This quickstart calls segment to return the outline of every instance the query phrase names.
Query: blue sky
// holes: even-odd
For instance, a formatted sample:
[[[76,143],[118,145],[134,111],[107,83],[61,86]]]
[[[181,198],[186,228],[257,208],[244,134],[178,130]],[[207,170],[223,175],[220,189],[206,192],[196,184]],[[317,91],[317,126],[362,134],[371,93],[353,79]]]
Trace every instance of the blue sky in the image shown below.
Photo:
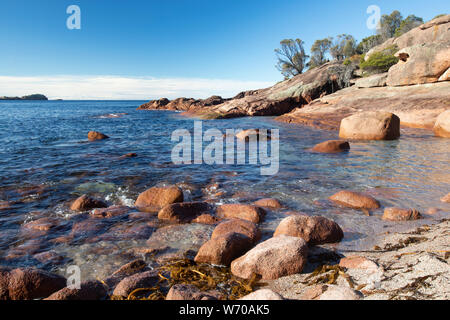
[[[360,1],[238,0],[108,0],[1,0],[0,5],[0,95],[23,94],[40,89],[52,97],[73,98],[134,98],[151,99],[164,94],[172,98],[178,95],[206,96],[214,93],[233,94],[241,90],[269,85],[282,79],[275,67],[276,61],[274,50],[283,38],[302,38],[309,50],[314,40],[349,32],[359,40],[374,33],[366,27],[366,21],[369,16],[366,12],[368,5],[378,5],[383,15],[397,9],[405,16],[415,14],[429,20],[438,14],[449,11],[448,0],[432,0]],[[81,7],[82,30],[70,30],[66,29],[67,7],[74,4]],[[79,89],[73,88],[78,83]]]

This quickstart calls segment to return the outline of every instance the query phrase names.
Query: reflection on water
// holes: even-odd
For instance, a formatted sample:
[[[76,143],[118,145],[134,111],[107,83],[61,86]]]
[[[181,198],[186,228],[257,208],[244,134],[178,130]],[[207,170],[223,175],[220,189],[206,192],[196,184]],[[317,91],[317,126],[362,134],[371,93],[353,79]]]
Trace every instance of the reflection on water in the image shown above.
[[[85,192],[100,198],[112,205],[132,205],[139,193],[153,185],[176,184],[182,188],[188,201],[209,200],[214,203],[244,202],[249,203],[262,197],[275,197],[286,206],[282,211],[269,213],[262,226],[264,238],[269,237],[287,211],[299,211],[309,215],[322,215],[333,219],[341,225],[345,232],[345,240],[335,247],[349,250],[370,248],[376,239],[389,231],[405,229],[445,217],[450,211],[450,206],[438,200],[450,191],[450,140],[433,137],[428,131],[404,129],[400,141],[354,142],[349,153],[326,155],[307,152],[314,144],[337,137],[336,132],[326,132],[278,123],[269,118],[254,118],[208,121],[203,122],[204,130],[214,127],[223,132],[227,129],[268,128],[280,128],[280,170],[276,176],[261,176],[258,166],[199,165],[179,166],[172,164],[170,135],[173,130],[183,128],[193,131],[193,121],[172,112],[158,111],[147,112],[134,110],[141,102],[0,102],[0,201],[7,201],[0,211],[0,265],[19,266],[31,265],[61,272],[66,265],[75,264],[80,265],[84,278],[102,278],[121,265],[139,256],[146,256],[150,263],[152,255],[143,255],[158,242],[158,250],[168,247],[170,253],[197,248],[203,236],[209,234],[210,228],[202,226],[190,226],[182,229],[163,226],[154,216],[127,214],[110,219],[94,219],[68,211],[68,206],[73,199]],[[349,189],[367,192],[379,200],[383,206],[413,207],[424,213],[429,208],[440,208],[440,212],[419,222],[396,223],[384,222],[380,219],[383,209],[373,211],[369,217],[363,212],[334,206],[325,199],[341,189]],[[87,143],[87,132],[91,130],[101,131],[112,137],[106,141]],[[121,155],[133,152],[138,154],[137,158],[120,159]]]

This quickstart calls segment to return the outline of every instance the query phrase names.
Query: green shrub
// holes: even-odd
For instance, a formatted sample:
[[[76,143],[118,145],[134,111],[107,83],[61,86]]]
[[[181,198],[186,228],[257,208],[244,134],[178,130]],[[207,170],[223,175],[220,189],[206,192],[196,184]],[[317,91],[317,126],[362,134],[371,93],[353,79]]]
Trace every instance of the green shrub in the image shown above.
[[[343,63],[346,67],[347,66],[351,64],[350,58],[346,58]]]
[[[399,59],[393,55],[399,50],[396,46],[391,46],[382,51],[373,53],[366,62],[363,55],[361,58],[361,62],[360,66],[362,70],[373,73],[380,73],[387,72],[390,68],[392,66],[398,63]]]
[[[442,17],[448,15],[446,14],[440,14],[436,16],[432,19],[432,20]]]

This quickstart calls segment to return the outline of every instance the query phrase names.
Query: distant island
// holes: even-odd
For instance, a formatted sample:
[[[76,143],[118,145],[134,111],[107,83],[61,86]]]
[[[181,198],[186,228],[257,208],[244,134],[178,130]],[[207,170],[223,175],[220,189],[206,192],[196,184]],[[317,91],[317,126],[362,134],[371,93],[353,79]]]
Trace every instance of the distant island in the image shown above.
[[[0,97],[0,100],[43,100],[47,101],[48,99],[45,95],[39,94],[31,94],[33,95],[29,95],[21,97],[5,97],[7,96]]]

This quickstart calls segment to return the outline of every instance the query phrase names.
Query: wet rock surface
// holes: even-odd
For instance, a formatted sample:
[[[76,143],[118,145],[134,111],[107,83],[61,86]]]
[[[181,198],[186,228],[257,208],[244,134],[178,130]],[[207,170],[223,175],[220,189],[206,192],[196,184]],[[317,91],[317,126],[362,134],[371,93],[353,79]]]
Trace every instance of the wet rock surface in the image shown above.
[[[266,214],[265,210],[259,207],[250,205],[238,204],[225,204],[217,207],[217,213],[220,217],[230,219],[241,219],[250,221],[254,223],[258,223],[262,221],[262,220]]]
[[[303,238],[309,245],[316,245],[328,243],[335,243],[340,241],[344,238],[344,233],[338,224],[331,220],[321,217],[310,217],[298,215],[292,215],[281,221],[274,234],[274,238],[281,235]]]
[[[368,195],[358,192],[356,192],[345,190],[337,193],[329,198],[329,199],[338,204],[344,206],[356,209],[376,209],[380,208],[380,203],[374,198]]]
[[[293,274],[300,273],[306,263],[308,249],[306,242],[302,239],[283,235],[278,237],[269,239],[259,244],[248,252],[243,256],[233,261],[231,265],[231,270],[234,275],[246,279],[251,278],[254,274],[259,275],[264,279],[274,279]]]

